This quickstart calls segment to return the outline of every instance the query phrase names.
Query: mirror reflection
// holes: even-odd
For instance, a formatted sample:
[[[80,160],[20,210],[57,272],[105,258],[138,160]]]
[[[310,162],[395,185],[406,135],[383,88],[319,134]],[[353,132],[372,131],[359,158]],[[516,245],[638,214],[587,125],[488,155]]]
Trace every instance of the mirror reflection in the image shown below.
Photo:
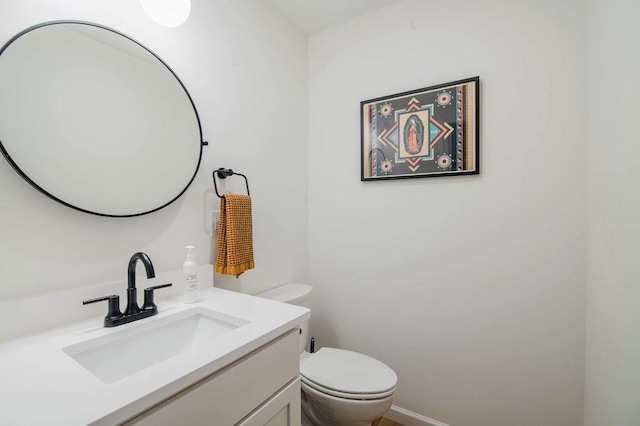
[[[203,144],[200,124],[196,109],[185,87],[169,67],[153,53],[132,39],[111,29],[94,24],[81,22],[52,22],[26,29],[7,43],[0,52],[0,147],[5,157],[18,173],[41,192],[66,205],[90,213],[109,216],[133,216],[152,212],[166,206],[177,199],[191,183],[199,166]]]

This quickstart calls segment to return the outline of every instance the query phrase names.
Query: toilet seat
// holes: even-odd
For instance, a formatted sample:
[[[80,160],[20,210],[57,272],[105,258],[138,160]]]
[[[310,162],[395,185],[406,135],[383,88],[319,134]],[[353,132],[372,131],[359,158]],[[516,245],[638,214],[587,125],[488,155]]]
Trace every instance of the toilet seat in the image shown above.
[[[325,394],[340,398],[356,400],[372,400],[386,398],[395,392],[397,377],[394,371],[383,363],[369,356],[356,352],[339,349],[324,347],[308,358],[301,366],[300,373],[302,382],[312,388]]]
[[[341,392],[331,389],[322,386],[314,382],[310,381],[303,376],[301,376],[301,383],[308,386],[313,389],[323,394],[343,399],[355,400],[364,401],[371,401],[386,398],[394,394],[395,388],[389,390],[383,393],[376,394],[354,393],[349,393]]]

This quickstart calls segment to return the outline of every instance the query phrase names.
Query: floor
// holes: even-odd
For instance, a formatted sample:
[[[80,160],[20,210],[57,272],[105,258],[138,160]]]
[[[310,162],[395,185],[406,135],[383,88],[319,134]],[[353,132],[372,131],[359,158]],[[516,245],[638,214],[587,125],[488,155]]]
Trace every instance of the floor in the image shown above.
[[[380,418],[382,419],[377,420],[372,423],[372,426],[404,426],[401,424],[385,418]]]
[[[404,425],[385,418],[384,417],[377,420],[372,423],[372,426],[404,426]],[[312,426],[312,424],[311,423],[303,412],[302,415],[302,426]]]

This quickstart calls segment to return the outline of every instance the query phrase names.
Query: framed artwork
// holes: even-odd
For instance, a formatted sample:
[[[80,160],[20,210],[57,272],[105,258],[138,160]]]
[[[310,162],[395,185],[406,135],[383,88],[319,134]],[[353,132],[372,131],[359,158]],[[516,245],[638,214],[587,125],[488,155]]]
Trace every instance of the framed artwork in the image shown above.
[[[479,77],[471,78],[369,100],[361,102],[361,180],[365,181],[403,178],[428,177],[479,174]]]

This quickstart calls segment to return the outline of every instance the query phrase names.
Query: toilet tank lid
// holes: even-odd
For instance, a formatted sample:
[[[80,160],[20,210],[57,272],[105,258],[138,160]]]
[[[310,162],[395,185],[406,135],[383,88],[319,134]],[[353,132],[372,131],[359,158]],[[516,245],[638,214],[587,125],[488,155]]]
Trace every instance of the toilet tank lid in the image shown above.
[[[311,285],[298,283],[288,283],[270,290],[256,294],[256,296],[289,304],[297,304],[309,298],[313,287]]]

